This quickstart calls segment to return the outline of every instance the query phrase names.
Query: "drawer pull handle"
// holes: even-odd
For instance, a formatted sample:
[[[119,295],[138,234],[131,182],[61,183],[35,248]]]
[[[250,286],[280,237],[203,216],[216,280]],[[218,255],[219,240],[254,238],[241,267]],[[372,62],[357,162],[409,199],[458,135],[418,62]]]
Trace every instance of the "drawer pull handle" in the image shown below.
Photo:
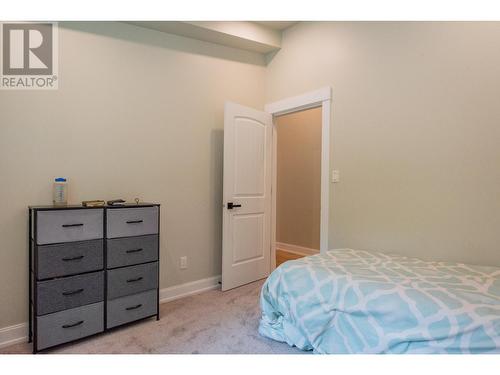
[[[143,277],[138,277],[133,279],[129,279],[128,278],[127,283],[135,282],[139,281],[143,279]]]
[[[137,304],[139,305],[128,307],[126,309],[127,311],[132,310],[138,309],[138,308],[142,307],[142,304]]]
[[[126,253],[134,253],[139,252],[143,250],[142,248],[137,248],[139,249],[135,249],[127,250]]]
[[[141,223],[144,221],[142,220],[129,220],[131,221],[126,221],[127,224],[134,224]]]
[[[63,261],[72,261],[79,260],[84,258],[84,255],[80,255],[78,256],[67,258],[62,258]]]
[[[62,328],[70,328],[78,326],[84,323],[84,320],[83,320],[76,322],[77,323],[63,325]]]
[[[64,292],[61,294],[64,296],[68,296],[76,294],[78,294],[84,291],[84,290],[85,289],[81,288],[76,290]]]
[[[78,223],[74,224],[63,224],[62,227],[65,228],[75,227],[79,227],[85,225],[82,223]]]

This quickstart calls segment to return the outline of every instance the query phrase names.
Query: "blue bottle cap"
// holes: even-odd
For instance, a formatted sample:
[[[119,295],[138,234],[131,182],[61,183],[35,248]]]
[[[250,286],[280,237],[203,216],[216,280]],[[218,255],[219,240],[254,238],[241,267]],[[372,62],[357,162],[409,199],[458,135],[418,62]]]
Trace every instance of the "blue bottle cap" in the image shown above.
[[[66,178],[58,177],[60,178],[56,178],[55,181],[58,182],[66,182]]]

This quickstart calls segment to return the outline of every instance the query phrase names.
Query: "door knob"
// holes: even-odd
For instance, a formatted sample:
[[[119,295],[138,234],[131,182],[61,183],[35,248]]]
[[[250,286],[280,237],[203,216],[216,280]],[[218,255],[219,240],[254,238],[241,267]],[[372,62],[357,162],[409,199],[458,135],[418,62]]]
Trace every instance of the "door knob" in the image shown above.
[[[230,209],[232,209],[236,207],[241,207],[241,204],[235,204],[232,202],[228,202],[227,204],[227,208]]]

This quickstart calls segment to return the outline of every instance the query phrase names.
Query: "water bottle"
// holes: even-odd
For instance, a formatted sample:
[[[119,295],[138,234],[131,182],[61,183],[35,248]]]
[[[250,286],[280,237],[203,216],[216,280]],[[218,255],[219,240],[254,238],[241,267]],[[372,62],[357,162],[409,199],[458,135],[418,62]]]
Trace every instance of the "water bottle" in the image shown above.
[[[67,203],[67,182],[66,178],[59,177],[55,179],[53,186],[53,204],[56,205],[66,205]]]

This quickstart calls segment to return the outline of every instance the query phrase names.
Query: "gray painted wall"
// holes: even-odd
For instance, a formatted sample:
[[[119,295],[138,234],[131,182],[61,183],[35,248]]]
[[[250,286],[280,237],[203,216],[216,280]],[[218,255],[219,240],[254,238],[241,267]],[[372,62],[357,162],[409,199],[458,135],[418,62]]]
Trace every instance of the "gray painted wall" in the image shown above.
[[[329,237],[330,247],[346,247],[392,251],[429,259],[457,261],[500,266],[500,250],[498,229],[500,225],[500,125],[500,49],[496,47],[500,38],[500,23],[450,22],[399,22],[310,22],[298,24],[285,31],[281,50],[269,59],[266,78],[267,103],[328,85],[332,87],[331,169],[340,169],[340,183],[330,185],[331,213]]]
[[[221,240],[223,116],[224,101],[230,100],[258,108],[263,108],[265,68],[262,55],[255,54],[114,22],[94,23],[60,23],[59,38],[59,91],[0,91],[0,195],[3,199],[0,217],[0,328],[27,321],[27,204],[51,204],[53,177],[61,175],[69,178],[69,201],[75,203],[90,199],[139,198],[161,203],[161,288],[172,286],[217,275],[221,273]],[[179,256],[188,256],[188,270],[179,270]]]

